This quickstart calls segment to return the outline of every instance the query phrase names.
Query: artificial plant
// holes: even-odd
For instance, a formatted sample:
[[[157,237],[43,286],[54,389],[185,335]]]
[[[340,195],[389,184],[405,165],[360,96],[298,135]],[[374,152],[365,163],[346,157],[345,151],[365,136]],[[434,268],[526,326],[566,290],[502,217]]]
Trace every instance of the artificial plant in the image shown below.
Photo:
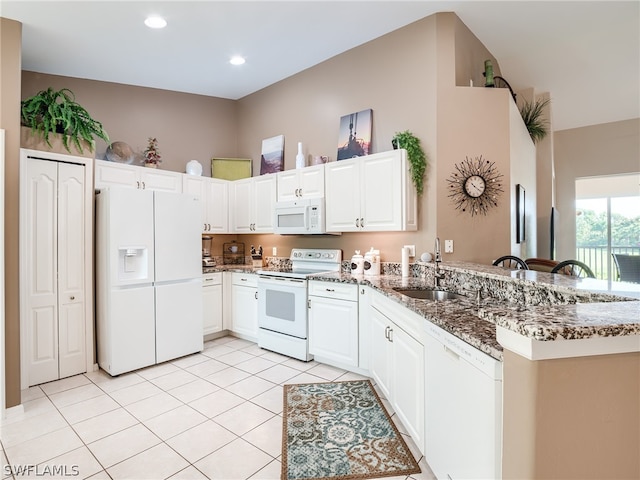
[[[84,152],[81,140],[87,141],[90,151],[94,150],[95,145],[94,136],[101,138],[108,144],[110,143],[109,136],[99,121],[93,119],[84,107],[76,102],[74,93],[66,88],[57,91],[50,88],[43,90],[21,102],[21,125],[31,128],[33,134],[37,134],[45,140],[47,144],[52,147],[48,136],[52,133],[62,134],[62,141],[66,150],[72,153],[69,146],[69,139],[79,152]]]
[[[531,102],[524,100],[519,109],[523,120],[533,142],[536,143],[544,139],[547,134],[547,130],[548,122],[543,118],[544,109],[549,103],[549,98],[542,98]]]
[[[151,164],[156,165],[161,162],[161,156],[158,147],[158,140],[154,137],[148,137],[148,144],[147,148],[143,153],[145,164]]]
[[[401,148],[406,150],[410,166],[410,171],[413,183],[419,196],[423,193],[424,174],[427,166],[427,158],[420,144],[420,139],[414,136],[408,129],[401,132],[397,132],[392,139],[392,144],[394,148]]]

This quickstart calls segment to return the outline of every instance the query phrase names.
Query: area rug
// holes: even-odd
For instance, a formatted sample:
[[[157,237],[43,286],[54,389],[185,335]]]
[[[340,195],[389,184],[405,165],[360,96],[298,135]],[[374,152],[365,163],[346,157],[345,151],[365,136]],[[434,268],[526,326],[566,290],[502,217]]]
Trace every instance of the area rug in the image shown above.
[[[369,380],[357,381],[284,385],[282,480],[304,479],[309,480],[326,479],[337,480],[377,478],[381,477],[407,475],[421,472],[419,467],[383,405]]]

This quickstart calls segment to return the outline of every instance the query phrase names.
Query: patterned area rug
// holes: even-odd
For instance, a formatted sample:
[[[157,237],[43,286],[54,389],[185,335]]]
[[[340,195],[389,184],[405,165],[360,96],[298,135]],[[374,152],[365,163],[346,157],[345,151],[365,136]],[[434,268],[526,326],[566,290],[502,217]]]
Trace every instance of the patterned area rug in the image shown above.
[[[382,404],[370,381],[362,381],[284,385],[282,480],[310,479],[362,479],[413,474],[421,471],[410,451]]]

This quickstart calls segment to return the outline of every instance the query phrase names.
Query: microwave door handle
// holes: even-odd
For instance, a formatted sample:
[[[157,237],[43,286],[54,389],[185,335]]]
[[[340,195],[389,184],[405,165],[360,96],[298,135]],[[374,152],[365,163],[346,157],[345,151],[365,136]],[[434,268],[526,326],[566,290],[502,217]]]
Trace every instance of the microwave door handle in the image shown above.
[[[305,230],[305,231],[309,231],[310,227],[309,222],[309,216],[310,216],[308,208],[307,210],[306,208],[304,218],[305,226],[304,224]]]

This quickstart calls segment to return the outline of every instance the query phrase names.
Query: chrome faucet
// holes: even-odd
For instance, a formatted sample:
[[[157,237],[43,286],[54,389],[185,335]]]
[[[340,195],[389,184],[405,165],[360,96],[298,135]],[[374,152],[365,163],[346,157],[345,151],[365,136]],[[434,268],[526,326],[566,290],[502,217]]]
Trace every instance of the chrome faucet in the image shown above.
[[[442,261],[440,243],[439,237],[436,237],[435,242],[434,263],[435,261],[434,282],[434,288],[439,290],[440,286],[440,280],[444,278],[444,273],[440,269],[440,264]]]

